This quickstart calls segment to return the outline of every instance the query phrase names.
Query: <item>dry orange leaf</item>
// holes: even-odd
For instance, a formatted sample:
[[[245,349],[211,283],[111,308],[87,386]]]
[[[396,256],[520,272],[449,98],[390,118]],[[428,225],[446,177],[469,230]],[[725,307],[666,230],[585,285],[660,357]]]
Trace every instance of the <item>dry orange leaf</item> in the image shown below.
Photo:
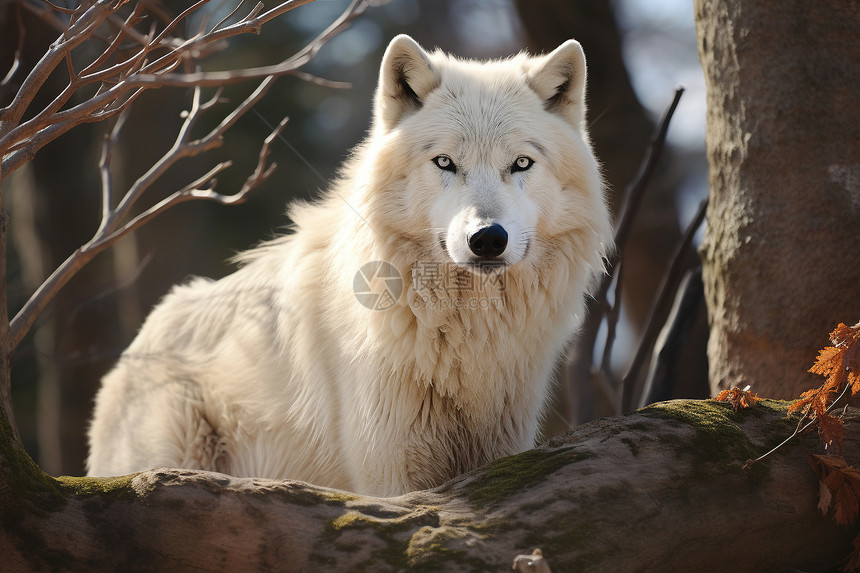
[[[818,428],[819,434],[822,444],[831,451],[832,455],[841,455],[841,447],[844,434],[844,421],[840,418],[825,413],[819,416],[818,421]]]
[[[851,386],[852,394],[856,394],[860,389],[860,323],[850,327],[841,322],[830,335],[830,339],[833,346],[826,347],[820,351],[815,363],[808,371],[825,376],[827,380],[824,386],[832,391],[838,391],[842,384],[847,381]]]
[[[737,412],[740,407],[741,409],[751,407],[759,400],[758,396],[749,392],[749,386],[748,386],[742,390],[736,387],[729,390],[722,390],[715,398],[716,401],[726,401],[731,403],[735,412]]]
[[[835,422],[831,416],[829,421],[827,411],[834,399],[843,390],[844,384],[848,384],[852,394],[860,393],[860,323],[850,327],[841,322],[830,335],[832,346],[825,347],[820,352],[809,372],[825,376],[826,380],[821,387],[808,390],[801,395],[800,399],[789,406],[789,413],[802,410],[803,414],[817,418],[820,424],[819,429],[824,444],[837,448],[841,445],[842,434],[841,422]],[[822,430],[821,423],[828,426]]]
[[[810,453],[808,459],[810,464],[819,476],[820,481],[819,502],[818,506],[824,515],[832,509],[835,521],[841,525],[848,525],[852,523],[860,511],[860,470],[848,465],[843,458],[835,456],[824,456]]]
[[[826,381],[819,387],[804,392],[799,399],[788,408],[790,412],[801,410],[813,423],[817,422],[820,439],[833,455],[824,456],[808,453],[808,461],[819,477],[819,500],[818,507],[825,516],[831,512],[835,521],[841,525],[851,525],[860,513],[860,470],[851,466],[840,456],[844,432],[844,421],[828,412],[848,389],[852,395],[860,393],[860,322],[850,328],[841,322],[829,336],[833,345],[821,350],[810,372],[824,376]],[[860,535],[853,541],[853,550],[843,563],[843,571],[860,571]]]

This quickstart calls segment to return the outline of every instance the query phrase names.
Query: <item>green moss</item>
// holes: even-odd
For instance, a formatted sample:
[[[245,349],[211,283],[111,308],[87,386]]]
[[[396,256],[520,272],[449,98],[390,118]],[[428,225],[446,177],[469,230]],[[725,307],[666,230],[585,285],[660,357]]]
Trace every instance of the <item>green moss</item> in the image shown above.
[[[680,442],[684,451],[695,459],[694,467],[703,472],[714,464],[723,465],[727,470],[740,471],[746,460],[760,456],[761,452],[749,439],[739,426],[744,417],[760,406],[735,413],[729,404],[707,400],[679,400],[654,404],[639,411],[643,415],[663,419],[673,420],[692,427],[696,433],[695,440],[691,443]],[[755,477],[762,478],[767,472],[766,464],[756,464],[750,473]],[[773,405],[764,405],[766,409]],[[761,412],[752,415],[759,416]]]
[[[324,533],[310,557],[315,562],[333,569],[337,568],[336,560],[326,548],[332,546],[354,553],[360,551],[366,547],[342,539],[349,532],[373,531],[372,537],[375,542],[381,542],[382,546],[369,552],[367,560],[353,567],[355,571],[371,570],[380,563],[384,563],[398,570],[412,569],[408,550],[411,539],[410,531],[429,527],[434,528],[439,526],[438,508],[433,506],[421,506],[410,512],[392,516],[378,517],[354,510],[349,510],[331,520],[327,525]]]
[[[564,466],[592,457],[594,454],[577,452],[569,448],[554,450],[535,449],[495,461],[479,471],[476,477],[466,487],[465,492],[470,502],[476,507],[483,509],[496,504],[513,495],[537,483]]]
[[[66,504],[66,497],[56,480],[42,471],[17,441],[6,416],[0,413],[0,454],[3,464],[2,473],[15,494],[13,501],[17,501],[14,507],[4,507],[2,514],[4,524],[22,518],[26,511],[34,511],[40,513],[61,507]]]
[[[332,531],[340,531],[347,528],[362,526],[369,526],[374,527],[380,523],[375,520],[371,520],[359,513],[350,511],[336,518],[327,524],[327,530]]]
[[[131,485],[133,479],[138,473],[124,476],[112,477],[84,477],[62,476],[55,478],[62,488],[69,493],[85,497],[99,495],[116,499],[130,499],[137,496]]]
[[[464,549],[451,549],[451,543],[465,538],[467,534],[464,530],[452,526],[434,527],[425,526],[413,534],[409,541],[406,552],[410,570],[431,571],[443,571],[453,562],[471,565],[478,570],[486,570],[488,566],[485,562],[469,556]]]
[[[346,503],[354,501],[358,499],[357,495],[342,492],[332,491],[319,491],[317,494],[319,498],[329,504],[345,506]]]

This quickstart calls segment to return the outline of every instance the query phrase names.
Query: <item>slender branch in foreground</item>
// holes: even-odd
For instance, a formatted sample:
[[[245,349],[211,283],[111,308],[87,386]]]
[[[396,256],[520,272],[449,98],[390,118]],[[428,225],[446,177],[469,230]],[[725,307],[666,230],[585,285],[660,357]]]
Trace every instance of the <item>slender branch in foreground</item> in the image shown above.
[[[753,465],[766,459],[789,445],[795,438],[806,433],[819,423],[819,418],[813,414],[810,418],[810,412],[806,411],[801,417],[793,433],[779,444],[764,454],[754,459],[748,459],[742,469],[750,469]],[[833,411],[847,394],[851,387],[851,384],[846,384],[836,399],[826,408],[826,413]]]

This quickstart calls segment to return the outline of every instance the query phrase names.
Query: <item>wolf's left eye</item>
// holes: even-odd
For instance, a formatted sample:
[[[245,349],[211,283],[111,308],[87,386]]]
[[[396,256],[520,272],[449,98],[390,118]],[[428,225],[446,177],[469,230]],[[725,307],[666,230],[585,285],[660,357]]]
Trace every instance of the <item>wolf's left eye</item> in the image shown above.
[[[516,159],[516,161],[511,165],[510,169],[511,173],[528,170],[534,163],[534,160],[526,156],[521,156]]]
[[[456,166],[453,162],[447,155],[441,155],[436,157],[432,160],[435,165],[440,169],[447,171],[454,172],[457,170]]]

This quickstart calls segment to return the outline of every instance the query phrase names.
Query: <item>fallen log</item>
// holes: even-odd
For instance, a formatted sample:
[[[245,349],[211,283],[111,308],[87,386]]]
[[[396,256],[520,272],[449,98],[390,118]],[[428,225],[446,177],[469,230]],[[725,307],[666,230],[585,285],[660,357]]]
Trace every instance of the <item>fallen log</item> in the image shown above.
[[[818,449],[816,436],[805,436],[749,470],[741,469],[746,460],[766,451],[792,433],[797,420],[786,415],[787,403],[766,401],[736,414],[728,404],[706,401],[675,401],[655,405],[625,416],[598,420],[551,439],[538,448],[500,460],[435,489],[386,499],[361,496],[298,482],[235,478],[211,472],[160,469],[117,478],[48,477],[18,447],[4,425],[0,464],[0,570],[7,572],[42,570],[79,571],[510,571],[514,557],[539,548],[552,571],[827,571],[849,553],[856,531],[839,527],[817,509],[819,482],[806,460],[804,448]],[[851,461],[857,459],[860,416],[851,410],[845,415],[844,455]]]

